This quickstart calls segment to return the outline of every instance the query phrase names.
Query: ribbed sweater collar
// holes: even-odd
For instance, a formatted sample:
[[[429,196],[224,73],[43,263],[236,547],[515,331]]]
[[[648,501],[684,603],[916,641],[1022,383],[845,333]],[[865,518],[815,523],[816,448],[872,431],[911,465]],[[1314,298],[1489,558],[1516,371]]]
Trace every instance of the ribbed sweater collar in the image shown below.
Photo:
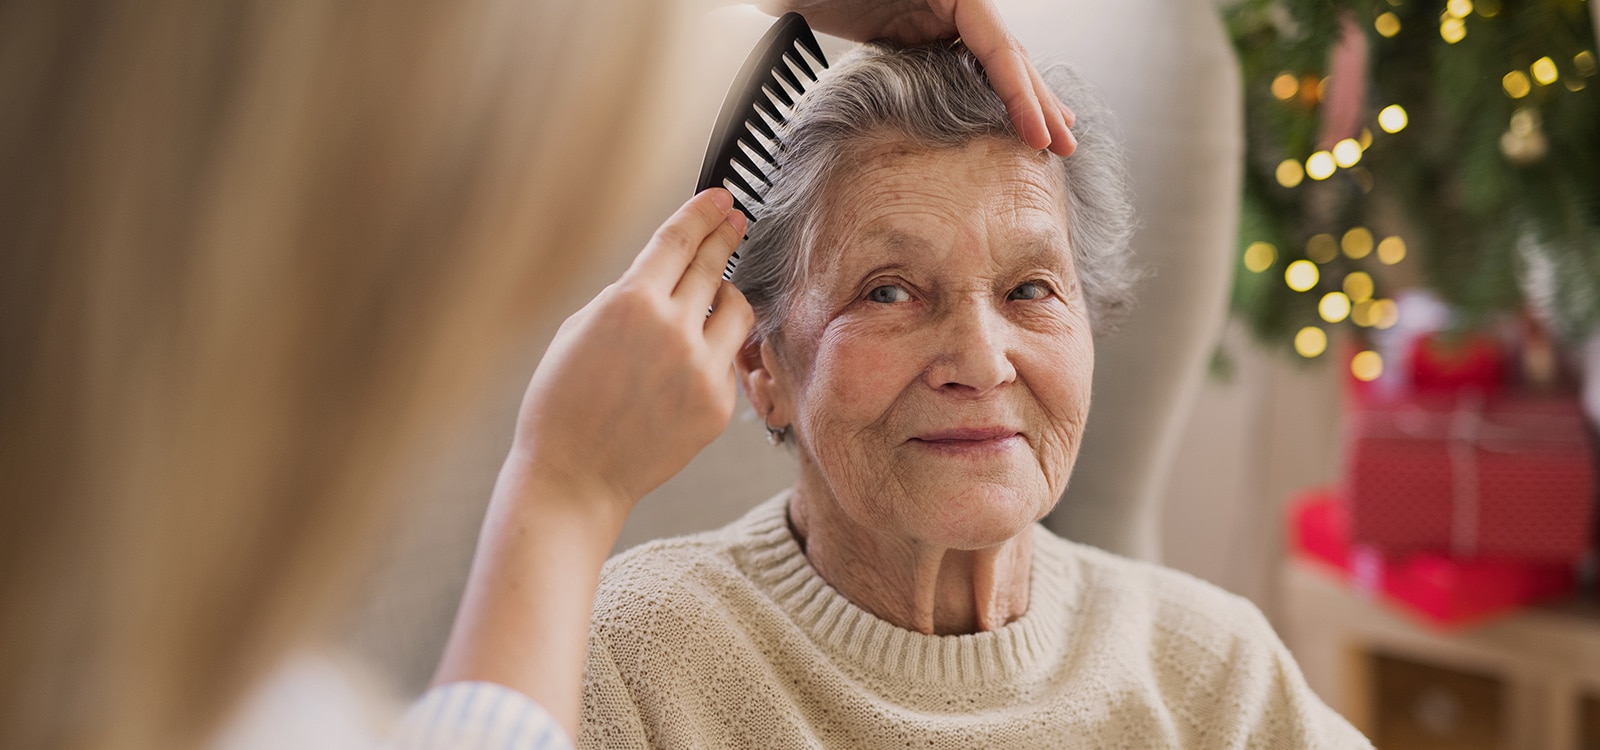
[[[818,574],[802,551],[787,522],[788,490],[752,509],[744,518],[724,530],[734,538],[728,540],[743,571],[816,645],[833,658],[895,680],[946,685],[974,685],[1003,680],[1013,680],[1030,671],[1050,669],[1062,659],[1067,643],[1067,632],[1075,602],[1076,569],[1071,554],[1063,542],[1035,523],[1028,612],[1013,622],[995,631],[955,636],[928,635],[900,628],[852,604]]]

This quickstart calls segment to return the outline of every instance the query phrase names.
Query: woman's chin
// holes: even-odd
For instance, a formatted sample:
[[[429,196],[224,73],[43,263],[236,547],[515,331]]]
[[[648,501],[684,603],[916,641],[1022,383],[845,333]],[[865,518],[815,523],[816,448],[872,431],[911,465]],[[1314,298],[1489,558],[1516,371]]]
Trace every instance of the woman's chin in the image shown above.
[[[935,522],[924,530],[924,541],[953,549],[974,550],[1000,545],[1027,531],[1049,508],[1049,504],[1033,492],[1011,485],[980,485],[951,492],[931,492],[926,497],[925,518]]]

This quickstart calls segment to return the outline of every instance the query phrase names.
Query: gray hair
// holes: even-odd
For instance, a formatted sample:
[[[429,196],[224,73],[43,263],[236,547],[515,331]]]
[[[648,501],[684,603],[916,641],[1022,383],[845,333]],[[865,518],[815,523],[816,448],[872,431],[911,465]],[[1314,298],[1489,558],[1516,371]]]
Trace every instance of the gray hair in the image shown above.
[[[1008,139],[1023,148],[1001,99],[992,89],[977,60],[965,47],[943,43],[899,49],[863,44],[828,71],[819,83],[801,97],[779,135],[782,146],[775,154],[778,164],[761,205],[751,206],[756,216],[732,280],[756,311],[754,339],[775,336],[809,267],[811,252],[825,225],[827,187],[849,171],[866,150],[890,140],[928,149],[960,149],[982,138]],[[1132,288],[1138,277],[1126,251],[1134,223],[1131,190],[1121,148],[1110,131],[1109,112],[1074,70],[1058,63],[1041,71],[1048,85],[1076,114],[1077,151],[1059,162],[1068,212],[1068,235],[1079,280],[1095,331],[1109,330],[1132,303]]]

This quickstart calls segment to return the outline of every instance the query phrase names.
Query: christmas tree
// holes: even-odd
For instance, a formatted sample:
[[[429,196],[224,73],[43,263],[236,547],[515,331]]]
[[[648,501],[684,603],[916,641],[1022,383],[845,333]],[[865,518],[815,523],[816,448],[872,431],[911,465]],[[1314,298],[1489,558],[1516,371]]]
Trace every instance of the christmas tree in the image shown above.
[[[1594,32],[1587,0],[1366,0],[1242,0],[1225,11],[1244,75],[1248,145],[1234,310],[1267,345],[1314,359],[1326,350],[1329,333],[1344,326],[1363,339],[1368,329],[1392,326],[1398,313],[1391,295],[1408,286],[1428,287],[1456,308],[1467,326],[1525,306],[1537,309],[1557,335],[1574,341],[1600,329],[1600,80],[1597,76]]]

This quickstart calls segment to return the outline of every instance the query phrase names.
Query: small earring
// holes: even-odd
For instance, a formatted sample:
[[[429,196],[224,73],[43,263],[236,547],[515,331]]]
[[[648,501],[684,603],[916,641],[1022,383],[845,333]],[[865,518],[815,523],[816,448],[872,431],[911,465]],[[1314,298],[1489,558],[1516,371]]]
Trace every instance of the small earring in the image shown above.
[[[764,423],[767,434],[767,441],[769,445],[776,446],[780,444],[784,441],[784,436],[787,428],[775,428]]]

